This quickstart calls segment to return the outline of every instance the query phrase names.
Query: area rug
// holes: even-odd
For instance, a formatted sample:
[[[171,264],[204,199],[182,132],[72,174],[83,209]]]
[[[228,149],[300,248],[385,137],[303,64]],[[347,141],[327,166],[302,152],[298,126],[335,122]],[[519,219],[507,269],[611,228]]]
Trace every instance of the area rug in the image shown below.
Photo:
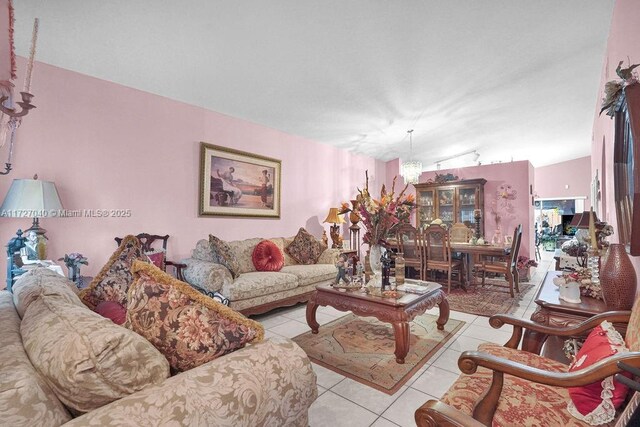
[[[520,293],[515,293],[515,298],[511,298],[507,284],[504,279],[500,278],[492,279],[486,278],[484,286],[479,283],[475,285],[468,286],[466,292],[460,288],[452,289],[447,298],[451,310],[477,315],[489,317],[495,314],[513,314],[520,306],[521,300],[524,294],[539,283],[529,282],[519,282]]]
[[[417,317],[410,323],[411,329],[410,348],[403,365],[395,362],[395,344],[393,326],[371,317],[360,317],[350,314],[321,326],[317,335],[307,332],[292,339],[302,347],[313,362],[366,385],[392,395],[445,344],[465,323],[461,321],[449,319],[443,331],[438,331],[436,323],[437,316],[425,314]]]

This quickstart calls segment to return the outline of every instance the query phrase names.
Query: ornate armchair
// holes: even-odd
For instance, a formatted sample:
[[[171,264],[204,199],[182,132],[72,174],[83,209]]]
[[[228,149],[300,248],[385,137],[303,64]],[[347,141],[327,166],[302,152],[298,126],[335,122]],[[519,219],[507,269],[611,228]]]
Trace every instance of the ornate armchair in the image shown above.
[[[584,422],[572,417],[566,408],[570,398],[567,388],[589,385],[621,372],[618,362],[623,362],[633,367],[640,367],[640,297],[631,311],[606,312],[591,318],[573,327],[553,328],[540,325],[530,321],[505,315],[491,316],[490,321],[491,327],[498,328],[504,325],[513,325],[513,334],[504,346],[486,343],[478,347],[478,351],[466,351],[459,357],[458,366],[463,373],[439,401],[430,399],[415,412],[415,419],[418,426],[503,426],[516,425],[567,426],[589,426]],[[541,336],[557,336],[566,338],[584,336],[605,320],[618,325],[627,323],[625,342],[629,350],[599,361],[588,367],[569,372],[568,366],[536,354],[532,350],[540,347],[536,341]],[[637,405],[638,399],[636,394],[631,401],[634,407],[628,407],[618,417],[619,425],[624,425]],[[517,349],[523,337],[524,329],[536,332],[531,340],[525,339],[521,351]]]
[[[160,236],[162,235],[154,235],[146,233],[140,233],[135,236],[141,241],[143,251],[150,257],[151,261],[164,271],[166,271],[166,266],[172,266],[175,270],[175,275],[178,280],[185,281],[182,273],[182,269],[187,267],[186,264],[183,264],[170,261],[166,259],[167,243],[170,236],[168,235]],[[156,250],[153,246],[156,241],[162,242],[162,250]],[[114,239],[119,246],[124,238],[116,237]]]

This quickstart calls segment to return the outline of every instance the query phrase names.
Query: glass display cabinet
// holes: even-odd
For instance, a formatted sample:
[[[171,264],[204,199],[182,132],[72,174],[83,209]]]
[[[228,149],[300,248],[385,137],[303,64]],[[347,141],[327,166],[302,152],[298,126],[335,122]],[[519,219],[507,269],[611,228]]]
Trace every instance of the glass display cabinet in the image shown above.
[[[416,184],[416,228],[423,228],[427,226],[434,220],[439,218],[449,226],[456,222],[460,222],[474,228],[474,210],[479,208],[482,212],[481,230],[484,234],[484,190],[485,178],[442,183],[426,183]]]

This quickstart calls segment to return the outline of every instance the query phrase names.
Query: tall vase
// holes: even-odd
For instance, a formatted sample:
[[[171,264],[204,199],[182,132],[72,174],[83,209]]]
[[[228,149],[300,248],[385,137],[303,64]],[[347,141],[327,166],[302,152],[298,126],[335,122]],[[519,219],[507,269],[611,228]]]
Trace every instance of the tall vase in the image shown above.
[[[68,278],[72,281],[77,285],[79,284],[80,278],[80,267],[78,266],[68,266]]]
[[[369,256],[369,261],[371,270],[373,274],[373,277],[368,284],[377,287],[382,287],[382,255],[386,252],[385,248],[381,245],[377,244],[370,245]]]
[[[636,273],[623,244],[611,244],[605,257],[600,273],[600,280],[603,298],[608,309],[613,310],[630,310],[634,303],[636,291]]]

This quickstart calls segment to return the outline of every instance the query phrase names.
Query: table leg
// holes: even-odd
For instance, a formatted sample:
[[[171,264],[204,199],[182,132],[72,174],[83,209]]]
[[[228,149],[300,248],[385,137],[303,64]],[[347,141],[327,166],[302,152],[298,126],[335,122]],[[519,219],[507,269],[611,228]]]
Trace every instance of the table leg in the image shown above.
[[[313,299],[310,299],[307,304],[306,311],[306,320],[313,334],[317,334],[319,329],[319,325],[316,319],[316,313],[318,306]]]
[[[442,301],[438,304],[439,310],[439,316],[436,321],[438,330],[444,330],[444,327],[447,322],[449,318],[450,313],[449,304],[446,298],[442,298]]]
[[[405,321],[395,322],[392,324],[394,329],[395,341],[395,350],[396,362],[399,364],[404,364],[406,355],[408,354],[410,342],[410,328],[409,323]]]

